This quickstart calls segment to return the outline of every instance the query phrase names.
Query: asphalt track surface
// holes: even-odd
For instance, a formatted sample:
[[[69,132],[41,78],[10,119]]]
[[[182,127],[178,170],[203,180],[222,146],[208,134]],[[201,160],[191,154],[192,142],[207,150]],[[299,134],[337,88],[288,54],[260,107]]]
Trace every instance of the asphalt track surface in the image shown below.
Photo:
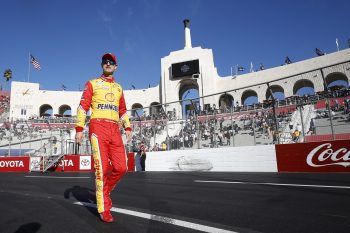
[[[0,173],[0,233],[68,232],[79,233],[101,232],[136,233],[237,232],[267,232],[272,233],[309,232],[350,232],[350,173],[224,173],[202,172],[156,172],[128,173],[122,180],[112,194],[113,206],[113,214],[116,219],[115,223],[104,223],[99,220],[95,206],[94,185],[94,173],[60,173]]]

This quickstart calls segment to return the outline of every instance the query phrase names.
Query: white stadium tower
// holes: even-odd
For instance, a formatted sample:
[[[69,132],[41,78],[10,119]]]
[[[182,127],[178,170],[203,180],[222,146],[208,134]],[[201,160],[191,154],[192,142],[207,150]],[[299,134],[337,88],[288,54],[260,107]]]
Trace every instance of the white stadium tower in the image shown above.
[[[174,108],[178,113],[182,111],[181,101],[185,92],[190,89],[196,89],[200,99],[199,104],[202,110],[213,105],[220,106],[224,105],[231,106],[232,100],[239,105],[244,105],[246,99],[254,95],[260,103],[269,98],[268,83],[273,91],[283,92],[285,97],[294,96],[299,88],[310,87],[316,92],[324,91],[324,83],[330,84],[335,81],[343,81],[349,85],[350,79],[350,48],[329,54],[278,67],[245,74],[224,77],[220,77],[214,64],[213,51],[199,47],[192,48],[189,24],[189,20],[184,20],[185,28],[185,45],[183,49],[172,52],[166,57],[161,58],[161,77],[159,85],[155,87],[144,89],[124,91],[128,110],[143,108],[146,115],[155,114],[153,106],[166,103],[179,102],[171,107],[172,112]],[[9,115],[9,119],[29,119],[33,117],[40,117],[51,108],[52,116],[62,115],[70,109],[70,115],[75,116],[79,101],[82,93],[77,91],[63,91],[41,90],[39,83],[18,82],[14,81],[11,84],[11,97]]]

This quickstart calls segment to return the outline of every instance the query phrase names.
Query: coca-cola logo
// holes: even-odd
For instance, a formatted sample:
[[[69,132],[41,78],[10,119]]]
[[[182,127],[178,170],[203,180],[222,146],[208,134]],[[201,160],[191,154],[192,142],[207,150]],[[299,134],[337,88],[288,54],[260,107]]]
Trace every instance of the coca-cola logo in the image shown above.
[[[325,143],[318,146],[311,151],[308,155],[306,161],[309,166],[316,167],[320,167],[336,165],[340,165],[345,167],[350,166],[350,162],[346,162],[350,160],[350,150],[345,148],[342,148],[335,150],[332,149],[332,144],[330,143]]]

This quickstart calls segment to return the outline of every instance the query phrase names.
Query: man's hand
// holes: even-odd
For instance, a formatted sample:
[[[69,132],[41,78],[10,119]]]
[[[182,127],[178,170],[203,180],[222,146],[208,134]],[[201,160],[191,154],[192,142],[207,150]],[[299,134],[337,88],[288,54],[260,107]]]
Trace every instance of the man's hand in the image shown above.
[[[129,131],[125,131],[127,139],[128,144],[131,140],[132,138],[132,132],[128,130]]]
[[[76,144],[77,142],[80,146],[82,144],[83,134],[83,132],[77,132],[75,136],[75,137]]]

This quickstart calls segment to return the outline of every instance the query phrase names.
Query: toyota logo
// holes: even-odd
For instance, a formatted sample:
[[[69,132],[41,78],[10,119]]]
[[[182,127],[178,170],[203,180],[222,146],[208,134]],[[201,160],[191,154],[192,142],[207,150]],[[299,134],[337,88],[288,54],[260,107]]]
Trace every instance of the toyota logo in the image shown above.
[[[85,159],[81,160],[81,165],[84,166],[89,166],[90,165],[90,161],[88,159]]]

